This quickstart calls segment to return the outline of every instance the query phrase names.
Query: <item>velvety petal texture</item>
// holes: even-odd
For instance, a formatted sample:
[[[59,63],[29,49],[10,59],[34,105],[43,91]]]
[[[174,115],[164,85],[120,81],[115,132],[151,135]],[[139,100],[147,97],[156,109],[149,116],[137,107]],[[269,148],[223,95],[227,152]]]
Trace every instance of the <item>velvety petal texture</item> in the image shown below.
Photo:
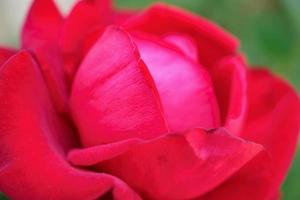
[[[279,197],[280,186],[286,175],[296,149],[300,126],[300,101],[297,92],[281,79],[262,69],[250,69],[245,59],[238,50],[239,45],[236,39],[214,23],[170,5],[157,3],[144,10],[114,10],[111,0],[79,0],[68,15],[62,16],[53,0],[34,0],[24,24],[21,35],[21,51],[0,47],[0,190],[11,199],[22,200],[78,200],[110,199],[117,200],[228,200],[272,200]]]
[[[113,142],[134,137],[143,138],[152,138],[169,131],[165,121],[159,97],[153,80],[144,63],[141,59],[135,45],[127,33],[119,28],[115,27],[111,27],[106,31],[87,56],[78,71],[73,86],[71,100],[71,105],[75,121],[79,129],[82,143],[86,146],[91,146],[103,143]]]
[[[109,175],[84,171],[73,168],[66,162],[63,147],[61,143],[68,131],[61,123],[49,99],[46,87],[36,63],[28,53],[23,51],[12,57],[3,67],[0,72],[0,98],[1,102],[0,113],[1,150],[0,159],[0,189],[13,199],[77,199],[95,199],[111,189],[115,190],[119,193],[130,195],[133,199],[139,199],[126,185],[116,178]],[[121,195],[116,193],[117,199],[121,199]]]
[[[141,57],[147,66],[155,82],[155,84],[158,90],[168,125],[171,131],[176,132],[184,131],[192,127],[214,128],[220,126],[219,111],[211,80],[209,75],[205,68],[198,63],[185,56],[180,52],[176,51],[176,46],[174,46],[156,38],[139,34],[133,38],[141,54]]]

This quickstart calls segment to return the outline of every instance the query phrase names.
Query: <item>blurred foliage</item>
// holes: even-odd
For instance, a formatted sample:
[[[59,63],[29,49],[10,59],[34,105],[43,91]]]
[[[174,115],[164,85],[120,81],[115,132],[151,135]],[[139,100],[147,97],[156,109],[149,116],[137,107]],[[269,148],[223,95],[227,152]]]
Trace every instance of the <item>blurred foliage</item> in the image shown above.
[[[190,10],[198,14],[208,18],[214,21],[238,37],[241,41],[241,51],[245,52],[250,63],[255,66],[265,66],[269,68],[274,72],[288,80],[299,90],[300,90],[300,55],[300,0],[166,0],[163,2],[171,3]],[[297,157],[282,188],[282,196],[284,200],[296,200],[300,199],[300,151],[298,151]],[[153,0],[116,0],[117,7],[136,8],[136,9],[144,7],[154,2]],[[7,198],[0,194],[0,200]]]
[[[282,194],[283,200],[299,200],[300,198],[300,149],[298,149],[298,152],[296,158],[293,163],[292,167],[290,170],[286,180],[282,188]]]
[[[8,200],[8,199],[7,196],[6,198],[4,194],[0,193],[0,200]]]

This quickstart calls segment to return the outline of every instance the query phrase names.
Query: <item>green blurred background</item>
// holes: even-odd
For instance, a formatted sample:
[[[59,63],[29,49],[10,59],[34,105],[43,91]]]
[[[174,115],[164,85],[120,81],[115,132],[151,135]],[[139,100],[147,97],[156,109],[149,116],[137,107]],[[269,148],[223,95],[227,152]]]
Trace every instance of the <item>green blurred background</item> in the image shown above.
[[[250,63],[254,65],[265,66],[269,68],[275,73],[287,79],[300,91],[300,51],[300,0],[165,0],[164,2],[171,3],[190,10],[198,14],[206,17],[214,21],[241,39],[241,49],[246,53]],[[30,0],[0,0],[0,43],[8,45],[17,45],[18,38],[17,34],[20,27],[21,21],[24,16]],[[287,178],[282,187],[282,198],[285,200],[300,200],[300,150],[298,147],[298,153]],[[117,6],[128,8],[142,8],[154,2],[153,0],[115,0]],[[67,12],[74,0],[57,0],[64,11]],[[18,5],[20,12],[16,12],[15,6]],[[5,199],[5,197],[0,196],[0,199]]]

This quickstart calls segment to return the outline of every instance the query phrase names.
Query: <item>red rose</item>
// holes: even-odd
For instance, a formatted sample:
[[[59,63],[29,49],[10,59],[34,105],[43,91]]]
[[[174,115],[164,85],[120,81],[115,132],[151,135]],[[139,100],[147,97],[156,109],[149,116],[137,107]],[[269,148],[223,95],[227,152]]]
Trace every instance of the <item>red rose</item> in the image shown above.
[[[288,84],[264,69],[251,69],[238,51],[238,41],[213,23],[169,5],[155,4],[144,11],[136,12],[112,10],[109,0],[81,0],[67,17],[62,17],[51,0],[35,0],[28,15],[22,33],[22,50],[18,52],[0,48],[0,190],[13,199],[52,199],[56,200],[115,199],[125,200],[146,199],[172,200],[177,199],[256,199],[260,200],[277,198],[278,192],[294,154],[299,129],[300,113],[299,99],[296,93]]]

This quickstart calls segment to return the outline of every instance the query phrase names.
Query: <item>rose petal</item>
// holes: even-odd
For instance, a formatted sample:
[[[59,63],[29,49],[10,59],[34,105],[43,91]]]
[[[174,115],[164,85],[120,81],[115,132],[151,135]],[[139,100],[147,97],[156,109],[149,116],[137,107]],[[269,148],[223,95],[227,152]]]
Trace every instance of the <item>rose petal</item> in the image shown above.
[[[74,118],[79,129],[82,143],[86,146],[91,146],[99,144],[119,141],[133,137],[144,138],[151,138],[168,131],[165,124],[158,95],[152,79],[143,62],[140,58],[136,47],[128,35],[122,30],[116,27],[111,27],[106,31],[87,56],[77,72],[73,87],[71,98],[71,105]]]
[[[163,36],[164,35],[170,33],[178,33],[184,35],[188,35],[195,40],[198,47],[199,59],[205,67],[211,67],[223,57],[234,54],[238,47],[238,41],[219,27],[205,19],[191,14],[173,6],[171,6],[159,3],[154,5],[140,14],[124,23],[128,30],[133,31],[142,31]]]
[[[130,188],[129,188],[127,184],[117,178],[113,177],[111,177],[114,181],[114,186],[111,191],[112,191],[112,198],[110,199],[119,200],[142,200],[142,198]]]
[[[70,166],[65,160],[65,156],[61,140],[64,138],[68,130],[61,126],[61,122],[50,102],[46,87],[41,74],[36,64],[28,53],[23,51],[11,58],[3,67],[0,72],[0,100],[1,104],[0,109],[0,130],[1,134],[0,143],[1,150],[0,159],[0,190],[13,199],[95,199],[99,197],[109,190],[113,190],[116,197],[124,194],[140,199],[126,185],[116,178],[105,174],[88,172],[76,169]]]
[[[228,57],[221,60],[211,73],[217,98],[219,103],[220,110],[222,122],[230,132],[239,135],[243,124],[246,112],[247,104],[247,81],[246,72],[247,68],[240,58],[236,56],[232,57]]]
[[[80,62],[84,55],[83,56],[82,48],[85,40],[90,33],[97,28],[102,32],[107,25],[110,24],[113,16],[113,12],[110,0],[82,0],[77,3],[72,10],[69,15],[66,19],[65,24],[63,30],[61,41],[61,46],[64,56],[64,62],[65,72],[71,82],[75,73]]]
[[[62,62],[61,58],[59,54],[58,43],[58,37],[62,27],[63,19],[56,6],[52,0],[35,0],[31,7],[31,8],[25,22],[22,32],[22,48],[28,49],[34,52],[35,56],[37,59],[41,68],[52,98],[59,112],[67,112],[67,97],[68,99],[67,86],[64,77]]]
[[[107,26],[111,24],[121,24],[123,23],[137,13],[137,11],[127,10],[115,10],[113,9],[111,0],[82,0],[77,3],[70,13],[66,20],[61,40],[61,45],[64,56],[65,70],[69,80],[72,82],[75,73],[82,60],[86,54],[101,35]]]
[[[182,52],[186,56],[192,60],[196,62],[198,62],[198,52],[197,47],[195,41],[191,38],[187,36],[182,35],[172,33],[174,34],[169,34],[164,37],[164,40],[178,47]]]
[[[100,145],[82,149],[75,149],[69,152],[68,156],[68,160],[73,164],[81,166],[88,166],[96,164],[105,160],[108,160],[122,154],[130,149],[134,146],[141,143],[143,141],[139,139],[127,139],[129,140],[124,140],[119,142]]]
[[[103,26],[103,24],[94,25],[91,31],[89,31],[87,35],[83,40],[82,44],[82,49],[80,49],[80,52],[82,56],[82,58],[86,55],[97,41],[99,37],[101,37],[102,34],[104,30],[105,26]],[[109,24],[121,25],[122,24],[137,13],[137,11],[123,10],[114,10],[110,17],[110,23],[106,23]],[[76,71],[77,69],[77,65],[74,69]],[[77,42],[79,41],[75,41],[75,43]],[[75,50],[78,51],[78,49]]]
[[[0,66],[1,68],[2,64],[4,64],[7,59],[12,56],[15,52],[16,51],[12,49],[4,48],[0,47]]]
[[[168,47],[162,40],[158,40],[154,38],[139,34],[134,37],[134,41],[137,45],[143,59],[147,66],[154,80],[160,96],[163,108],[169,128],[173,132],[177,132],[184,131],[191,128],[197,127],[214,128],[219,126],[219,119],[218,106],[210,78],[208,73],[202,66],[179,53],[173,49]]]
[[[199,129],[188,132],[183,135],[167,135],[132,146],[124,152],[109,160],[98,159],[99,163],[96,167],[99,170],[107,172],[115,175],[123,180],[138,191],[145,199],[190,199],[206,193],[214,188],[229,178],[241,168],[263,151],[261,146],[253,143],[244,141],[229,134],[223,130],[218,130],[214,132],[206,132]],[[87,162],[92,157],[96,160],[98,156],[88,149],[82,149],[77,156],[77,160],[73,160],[73,165],[92,164]],[[252,173],[251,171],[248,176]]]
[[[22,32],[22,47],[28,48],[33,47],[38,47],[42,45],[46,42],[57,41],[58,35],[62,25],[63,19],[60,13],[53,0],[34,0],[34,1],[30,9],[24,24]]]
[[[232,200],[238,200],[242,199],[245,200],[262,199],[271,200],[269,197],[270,190],[269,189],[269,185],[272,184],[272,175],[270,161],[270,157],[268,152],[264,151],[256,155],[253,159],[248,162],[238,171],[223,183],[208,193],[196,199],[197,200],[226,200],[229,198]]]
[[[262,144],[268,151],[271,155],[272,159],[272,163],[274,167],[273,184],[271,185],[273,194],[279,190],[280,185],[287,173],[288,167],[290,166],[297,144],[300,126],[300,104],[299,97],[295,91],[286,83],[279,78],[274,76],[266,70],[260,69],[253,69],[249,71],[248,78],[249,83],[248,90],[248,96],[249,108],[242,136],[252,141]]]
[[[126,9],[128,10],[121,9],[123,10],[116,10],[114,13],[114,20],[113,18],[114,24],[116,24],[121,25],[129,19],[139,13],[138,12],[137,10],[132,10]]]

